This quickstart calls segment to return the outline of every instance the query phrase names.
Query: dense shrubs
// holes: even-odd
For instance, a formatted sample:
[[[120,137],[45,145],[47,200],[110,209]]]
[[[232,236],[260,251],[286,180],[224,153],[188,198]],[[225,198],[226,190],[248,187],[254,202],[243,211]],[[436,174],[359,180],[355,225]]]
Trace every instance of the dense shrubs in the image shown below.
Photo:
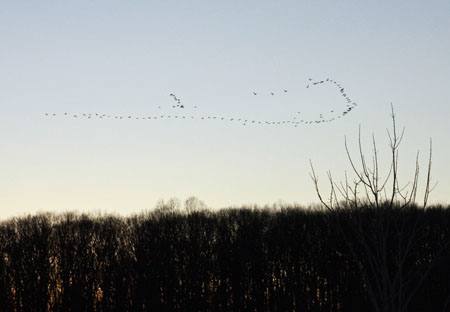
[[[127,218],[107,216],[91,216],[68,213],[61,215],[44,214],[7,220],[0,223],[0,311],[370,311],[370,303],[357,267],[368,263],[356,263],[349,249],[348,240],[354,240],[353,252],[363,252],[354,248],[358,246],[357,227],[363,222],[369,228],[374,217],[370,209],[344,210],[339,212],[341,230],[337,229],[335,217],[328,212],[296,208],[270,209],[240,208],[214,212],[205,210],[186,213],[168,209],[159,209],[155,212]],[[399,230],[406,231],[405,227],[413,227],[421,233],[405,268],[424,272],[439,251],[439,258],[415,297],[409,311],[441,311],[450,292],[450,250],[441,248],[450,240],[450,210],[432,206],[426,210],[413,208],[386,211],[387,220],[397,225]],[[389,234],[392,253],[389,258],[396,262],[395,251],[400,241],[397,231]],[[342,239],[342,233],[347,234],[347,240]]]

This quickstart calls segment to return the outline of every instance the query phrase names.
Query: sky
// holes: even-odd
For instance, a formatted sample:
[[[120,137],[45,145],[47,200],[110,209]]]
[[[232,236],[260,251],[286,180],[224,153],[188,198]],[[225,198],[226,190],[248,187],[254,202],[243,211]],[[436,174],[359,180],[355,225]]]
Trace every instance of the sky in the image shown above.
[[[159,200],[195,196],[214,209],[252,204],[295,203],[306,205],[319,202],[310,175],[312,162],[324,193],[328,188],[326,172],[330,169],[337,182],[352,171],[343,145],[346,136],[350,151],[356,160],[359,126],[365,151],[370,160],[371,137],[375,135],[383,171],[389,162],[389,143],[386,130],[391,127],[391,102],[395,110],[398,129],[406,128],[399,154],[400,183],[412,180],[416,154],[419,149],[420,177],[419,191],[424,188],[430,137],[433,143],[432,178],[439,183],[430,197],[432,203],[449,204],[450,176],[450,104],[450,1],[444,1],[278,1],[208,1],[204,0],[180,1],[13,1],[5,0],[0,8],[0,219],[45,211],[105,212],[127,215],[153,208]],[[341,114],[350,107],[340,87],[355,105],[346,115]]]

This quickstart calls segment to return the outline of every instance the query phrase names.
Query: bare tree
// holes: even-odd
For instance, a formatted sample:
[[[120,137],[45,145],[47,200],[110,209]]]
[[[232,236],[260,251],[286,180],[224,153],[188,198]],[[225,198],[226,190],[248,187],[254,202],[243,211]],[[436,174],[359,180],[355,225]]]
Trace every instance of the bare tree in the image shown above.
[[[432,266],[433,261],[426,263],[423,269],[418,271],[414,269],[416,265],[413,260],[416,248],[423,242],[425,234],[423,227],[419,225],[419,214],[415,212],[415,218],[406,220],[404,212],[417,209],[416,199],[419,181],[419,152],[416,156],[414,173],[411,181],[401,186],[399,180],[399,147],[402,141],[405,128],[398,134],[394,110],[391,103],[392,131],[387,130],[390,144],[390,169],[384,178],[380,173],[378,151],[374,135],[372,135],[372,150],[371,161],[368,161],[362,147],[361,136],[361,128],[359,128],[359,166],[350,154],[347,143],[345,138],[345,149],[355,177],[350,183],[346,173],[344,182],[336,183],[333,179],[331,172],[327,172],[330,190],[328,198],[324,198],[319,188],[319,181],[311,161],[311,175],[319,200],[335,219],[335,223],[347,245],[350,254],[357,264],[369,297],[375,311],[382,312],[406,311],[413,297],[427,276]],[[431,170],[432,142],[430,138],[430,148],[422,208],[426,208],[429,196],[436,184],[431,188]],[[343,229],[342,210],[350,210],[355,224],[353,233]],[[444,244],[438,254],[448,245]]]
[[[156,205],[154,209],[155,212],[159,214],[174,215],[181,210],[181,203],[179,199],[177,198],[171,198],[166,202],[163,200],[159,200]]]
[[[187,214],[190,214],[199,211],[205,210],[207,209],[207,205],[196,197],[194,196],[190,196],[192,197],[187,198],[184,203],[184,208]]]

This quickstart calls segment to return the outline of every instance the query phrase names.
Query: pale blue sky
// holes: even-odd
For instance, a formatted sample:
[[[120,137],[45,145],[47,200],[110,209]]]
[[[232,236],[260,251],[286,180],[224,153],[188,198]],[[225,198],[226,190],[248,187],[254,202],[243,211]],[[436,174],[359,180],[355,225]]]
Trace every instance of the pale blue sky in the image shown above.
[[[127,214],[152,208],[158,199],[198,197],[214,208],[253,203],[262,205],[280,200],[308,204],[317,201],[309,174],[309,159],[313,161],[323,183],[330,168],[338,180],[349,168],[343,144],[345,134],[355,146],[360,123],[366,140],[375,132],[381,153],[388,153],[386,130],[390,125],[390,102],[394,104],[400,126],[406,126],[406,134],[400,153],[402,180],[410,181],[416,149],[421,150],[422,178],[425,173],[429,137],[434,139],[433,177],[440,183],[430,198],[448,204],[450,184],[450,122],[450,2],[446,1],[339,1],[76,1],[3,1],[0,9],[0,216],[5,217],[45,210],[107,211]],[[202,115],[255,120],[292,120],[298,110],[306,118],[316,119],[331,110],[342,111],[346,101],[330,83],[306,89],[309,77],[320,80],[329,77],[341,83],[358,106],[344,118],[328,123],[273,126],[199,119]],[[73,118],[63,117],[64,112],[72,114],[92,113],[133,116],[175,115],[194,116],[195,120],[128,120]],[[175,93],[186,107],[174,110],[170,93]],[[45,113],[57,113],[56,117],[45,117]]]

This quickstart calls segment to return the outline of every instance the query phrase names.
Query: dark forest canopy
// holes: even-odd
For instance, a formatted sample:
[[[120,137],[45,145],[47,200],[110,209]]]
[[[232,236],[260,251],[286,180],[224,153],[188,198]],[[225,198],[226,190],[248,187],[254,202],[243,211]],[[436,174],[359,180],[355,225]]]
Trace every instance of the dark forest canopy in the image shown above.
[[[179,210],[172,204],[161,204],[154,211],[128,217],[90,215],[73,213],[55,214],[46,213],[6,220],[0,223],[0,311],[7,311],[369,311],[371,304],[358,270],[358,265],[371,265],[363,260],[357,263],[341,233],[345,232],[354,252],[364,254],[364,249],[358,249],[361,225],[368,229],[375,224],[376,215],[372,209],[361,207],[357,210],[343,209],[338,212],[340,231],[337,230],[335,216],[325,210],[296,207],[260,208],[235,208],[212,211],[195,201],[189,209]],[[414,206],[401,209],[385,207],[382,220],[387,220],[399,230],[389,233],[390,254],[386,255],[394,271],[398,259],[396,251],[402,242],[402,233],[420,233],[403,267],[413,280],[429,269],[430,263],[434,264],[409,305],[408,311],[442,311],[450,292],[450,252],[447,243],[450,239],[450,209],[435,205],[424,209]]]

